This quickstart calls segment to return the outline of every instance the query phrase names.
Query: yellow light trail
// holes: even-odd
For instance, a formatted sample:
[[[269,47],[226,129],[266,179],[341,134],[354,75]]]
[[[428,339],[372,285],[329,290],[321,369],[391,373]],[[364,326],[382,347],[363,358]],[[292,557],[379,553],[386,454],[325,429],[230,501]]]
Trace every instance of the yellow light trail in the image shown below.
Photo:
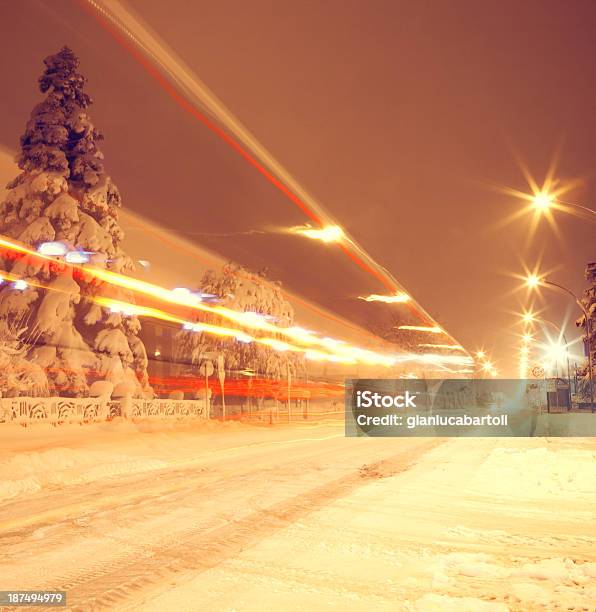
[[[325,243],[338,242],[342,240],[345,236],[342,228],[336,225],[328,225],[320,229],[314,228],[310,226],[300,226],[291,228],[289,232],[304,236],[308,238],[321,241]]]
[[[317,224],[323,225],[324,236],[338,243],[342,250],[360,267],[370,273],[391,291],[403,289],[396,279],[338,225],[333,218],[245,127],[206,86],[190,68],[161,40],[142,23],[130,9],[117,0],[87,0],[88,4],[98,13],[100,23],[110,31],[138,60],[179,105],[221,136],[229,145],[233,140],[234,146],[246,160],[252,157],[251,164],[279,188]],[[409,307],[422,321],[435,323],[431,316],[412,299]]]
[[[167,302],[216,315],[250,329],[281,335],[303,344],[311,346],[318,345],[327,349],[334,347],[333,352],[343,357],[354,358],[369,364],[393,365],[394,360],[385,355],[351,346],[345,343],[328,338],[321,338],[308,331],[298,327],[290,327],[286,328],[270,323],[261,315],[251,312],[240,312],[221,306],[212,306],[202,303],[193,296],[171,291],[144,281],[105,270],[95,268],[85,267],[84,271],[89,272],[94,276],[111,284],[132,290]]]
[[[332,342],[342,346],[341,341],[335,341],[329,338],[321,338],[308,331],[298,327],[285,328],[270,323],[261,315],[251,312],[240,312],[221,306],[211,306],[202,302],[194,294],[167,289],[139,279],[92,266],[81,266],[74,264],[68,264],[53,257],[43,255],[27,247],[0,237],[0,245],[24,255],[35,257],[50,262],[57,263],[67,268],[75,269],[84,274],[89,275],[110,284],[155,298],[162,301],[220,316],[245,327],[271,333],[280,334],[305,344],[318,345],[327,349]],[[386,360],[383,355],[367,352],[367,358],[374,361],[374,356],[378,355],[380,363]],[[344,350],[348,351],[354,348],[346,344]]]
[[[194,323],[155,308],[127,303],[99,296],[92,299],[96,303],[115,312],[122,312],[126,314],[152,318],[179,324],[186,329],[224,337],[237,338],[241,334],[243,342],[254,342],[268,346],[277,351],[284,352],[288,351],[305,353],[310,359],[315,353],[318,359],[346,363],[355,363],[354,359],[349,358],[304,348],[284,342],[274,338],[249,336],[235,329],[204,323]]]
[[[398,361],[419,361],[423,363],[427,363],[444,364],[442,363],[465,365],[473,363],[473,359],[467,356],[447,355],[428,353],[422,354],[410,354],[403,358],[399,357]]]
[[[444,349],[461,351],[466,352],[464,348],[460,345],[441,344],[426,343],[422,343],[417,346],[424,347],[440,348]]]
[[[92,266],[84,265],[70,264],[50,256],[43,255],[21,244],[0,236],[0,245],[13,251],[59,265],[65,270],[77,270],[80,274],[93,277],[112,285],[155,298],[161,301],[220,316],[247,328],[284,336],[308,346],[319,345],[335,356],[333,360],[348,363],[360,362],[370,365],[381,365],[389,367],[403,361],[415,361],[423,363],[472,363],[471,358],[462,356],[460,361],[454,361],[454,356],[431,354],[400,353],[388,355],[350,345],[340,340],[320,336],[298,327],[280,327],[269,322],[260,314],[249,312],[240,312],[221,306],[211,306],[200,301],[198,297],[188,293],[170,290],[139,279]],[[141,316],[154,316],[158,312],[160,318],[185,325],[199,325],[209,333],[217,333],[231,337],[239,337],[245,332],[221,326],[210,326],[205,323],[193,323],[165,312],[145,306],[139,306],[114,300],[104,302],[104,306],[111,308],[120,308],[123,313],[135,308]],[[436,333],[444,333],[440,327],[400,326],[399,329],[408,329]],[[271,346],[279,350],[292,345],[276,340]],[[97,297],[96,300],[109,300],[109,298]],[[42,285],[36,285],[46,289],[51,289]]]
[[[369,302],[397,303],[405,303],[410,301],[411,299],[409,295],[405,293],[398,293],[394,295],[386,295],[372,294],[368,296],[359,296],[358,299]]]
[[[443,333],[443,330],[438,326],[431,326],[433,327],[425,326],[405,325],[401,325],[396,329],[403,330],[408,330],[424,332],[435,333]]]

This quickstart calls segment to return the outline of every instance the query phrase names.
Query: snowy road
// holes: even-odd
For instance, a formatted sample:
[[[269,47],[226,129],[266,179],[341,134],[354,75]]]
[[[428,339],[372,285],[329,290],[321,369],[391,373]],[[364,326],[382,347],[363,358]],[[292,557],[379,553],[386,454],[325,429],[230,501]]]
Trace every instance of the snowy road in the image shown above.
[[[68,592],[70,608],[84,610],[260,610],[264,609],[443,610],[593,610],[596,599],[596,440],[472,439],[443,441],[431,439],[345,439],[340,423],[273,428],[238,426],[198,431],[96,433],[83,444],[64,438],[40,448],[35,440],[5,460],[13,473],[35,461],[53,461],[54,480],[37,476],[37,486],[6,499],[0,507],[0,589],[62,589]],[[108,458],[118,457],[118,469]]]

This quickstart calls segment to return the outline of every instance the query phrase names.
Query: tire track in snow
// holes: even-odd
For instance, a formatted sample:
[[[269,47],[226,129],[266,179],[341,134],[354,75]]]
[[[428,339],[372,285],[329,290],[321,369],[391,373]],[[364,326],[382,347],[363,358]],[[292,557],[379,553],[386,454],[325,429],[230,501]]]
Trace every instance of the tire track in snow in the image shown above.
[[[125,609],[126,600],[134,595],[137,602],[141,592],[187,572],[198,573],[214,567],[305,516],[313,513],[372,480],[392,476],[410,468],[420,456],[444,442],[434,439],[423,439],[410,444],[397,454],[371,464],[364,464],[358,469],[342,477],[297,493],[290,481],[288,489],[289,497],[251,512],[243,518],[213,521],[209,526],[204,523],[174,535],[174,539],[155,547],[144,549],[142,543],[133,553],[93,568],[76,578],[67,580],[54,588],[69,591],[72,610],[89,612],[114,607],[117,603],[119,609]]]

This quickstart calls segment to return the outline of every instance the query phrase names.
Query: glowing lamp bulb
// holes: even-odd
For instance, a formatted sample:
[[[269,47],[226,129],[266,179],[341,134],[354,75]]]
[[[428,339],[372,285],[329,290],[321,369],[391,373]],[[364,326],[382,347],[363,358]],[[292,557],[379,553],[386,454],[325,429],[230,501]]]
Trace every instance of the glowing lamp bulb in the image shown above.
[[[534,288],[540,285],[541,280],[540,277],[535,274],[530,274],[526,279],[526,285],[531,288]]]
[[[539,211],[544,211],[548,210],[551,206],[553,202],[553,196],[545,192],[539,192],[534,196],[532,200],[534,208]]]
[[[526,323],[531,323],[535,321],[535,316],[533,313],[529,312],[528,313],[524,313],[522,316],[523,321]]]

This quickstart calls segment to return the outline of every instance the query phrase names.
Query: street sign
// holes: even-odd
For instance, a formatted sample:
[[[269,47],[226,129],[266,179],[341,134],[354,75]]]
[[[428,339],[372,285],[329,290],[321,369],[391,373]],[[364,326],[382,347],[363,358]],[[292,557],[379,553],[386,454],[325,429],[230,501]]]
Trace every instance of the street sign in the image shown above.
[[[204,361],[201,365],[199,369],[200,374],[204,376],[209,377],[212,375],[214,371],[214,367],[212,362],[210,361]]]

